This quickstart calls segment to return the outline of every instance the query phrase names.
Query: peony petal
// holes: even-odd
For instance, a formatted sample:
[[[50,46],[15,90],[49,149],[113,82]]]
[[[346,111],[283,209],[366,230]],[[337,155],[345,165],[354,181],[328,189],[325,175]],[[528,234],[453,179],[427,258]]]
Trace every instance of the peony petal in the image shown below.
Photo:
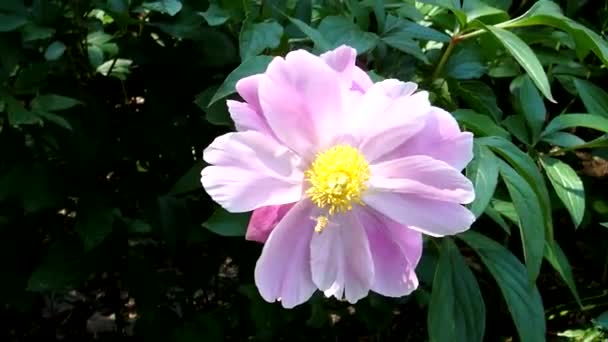
[[[255,282],[262,297],[269,302],[280,300],[283,307],[290,308],[303,303],[310,298],[316,289],[311,277],[310,262],[310,243],[316,222],[311,217],[315,209],[310,201],[301,201],[296,204],[279,223],[270,235],[263,248],[262,253],[256,264],[255,271]]]
[[[373,86],[373,82],[366,72],[360,68],[355,66],[352,73],[352,88],[350,89],[360,92],[364,92]]]
[[[353,212],[332,216],[332,222],[321,233],[313,234],[311,245],[311,266],[313,281],[328,297],[333,296],[340,300],[345,298],[349,303],[354,303],[368,294],[374,276],[373,261],[365,230]]]
[[[263,77],[263,74],[258,74],[250,76],[240,79],[236,84],[236,89],[238,93],[247,103],[251,105],[254,111],[259,113],[261,110],[260,102],[258,92],[260,79]]]
[[[433,106],[426,120],[424,128],[413,137],[389,153],[386,154],[378,160],[389,160],[414,155],[427,155],[436,159],[444,161],[458,170],[462,170],[473,159],[473,135],[468,132],[461,132],[457,122],[450,113]]]
[[[471,203],[475,197],[474,188],[470,180],[459,171],[446,163],[427,156],[411,156],[371,165],[370,170],[372,176],[369,187],[378,190],[417,195],[430,199],[464,204]]]
[[[389,297],[401,297],[409,294],[418,287],[418,279],[414,271],[422,251],[422,240],[421,233],[411,230],[385,217],[374,210],[366,208],[357,212],[360,221],[365,228],[368,237],[374,265],[374,280],[370,289],[376,292]]]
[[[402,82],[394,83],[391,79],[375,84],[363,97],[360,104],[361,111],[358,118],[359,134],[362,139],[359,147],[368,160],[373,162],[387,152],[392,150],[417,134],[424,126],[424,118],[428,113],[430,106],[427,92],[420,92],[413,95],[402,96],[394,98],[390,97],[400,91],[407,93],[408,89]],[[388,88],[382,83],[390,82]]]
[[[475,216],[466,208],[458,204],[436,200],[422,198],[416,195],[368,191],[362,200],[371,207],[393,220],[428,235],[437,237],[457,234],[469,229],[471,225],[475,220]]]
[[[263,113],[269,125],[279,140],[283,142],[306,160],[311,161],[317,152],[328,148],[335,136],[340,134],[335,129],[346,122],[342,109],[342,94],[344,90],[340,85],[338,74],[325,63],[322,59],[303,50],[298,50],[288,53],[285,59],[277,57],[269,64],[265,77],[260,80],[259,93]]]
[[[255,241],[263,243],[267,240],[271,232],[293,206],[293,204],[270,206],[259,208],[253,211],[252,215],[249,222],[246,234],[246,240]]]
[[[227,100],[227,104],[230,115],[235,124],[236,129],[241,132],[251,130],[259,132],[268,135],[273,135],[269,127],[264,118],[260,113],[256,111],[254,107],[248,103],[231,100]]]
[[[352,48],[345,45],[342,45],[333,50],[327,52],[320,55],[321,59],[329,66],[336,71],[341,82],[346,89],[348,89],[352,86],[353,80],[353,73],[355,66],[357,51]]]
[[[303,175],[299,168],[301,162],[300,158],[287,148],[279,144],[272,138],[255,131],[229,133],[219,137],[204,151],[204,160],[212,165],[203,169],[201,173],[201,182],[208,194],[225,209],[232,212],[246,212],[263,206],[284,204],[296,202],[301,198]]]

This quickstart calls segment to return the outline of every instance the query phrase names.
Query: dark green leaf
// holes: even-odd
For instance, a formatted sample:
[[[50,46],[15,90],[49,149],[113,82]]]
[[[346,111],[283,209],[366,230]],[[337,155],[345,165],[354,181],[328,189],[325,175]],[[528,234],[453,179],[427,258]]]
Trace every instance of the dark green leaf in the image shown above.
[[[42,122],[40,118],[36,115],[25,108],[22,103],[11,97],[5,98],[7,104],[8,120],[10,124],[15,126],[22,125],[38,124]]]
[[[181,11],[182,7],[181,1],[177,0],[162,0],[154,2],[145,2],[141,5],[145,8],[149,10],[167,14],[171,16],[174,16]]]
[[[447,75],[452,78],[461,80],[468,79],[476,79],[481,77],[486,71],[486,67],[481,52],[480,54],[481,47],[473,41],[469,42],[468,41],[457,45],[445,66],[444,69]]]
[[[540,134],[546,118],[546,109],[543,102],[543,99],[530,78],[526,75],[523,79],[519,87],[516,91],[517,104],[520,111],[523,115],[528,125],[529,130],[531,134],[531,143],[534,144],[539,140]]]
[[[201,93],[197,95],[194,102],[199,108],[205,112],[205,117],[207,121],[215,125],[233,126],[233,121],[230,116],[227,105],[225,101],[219,101],[209,105],[210,101],[213,96],[217,91],[218,87],[214,86],[206,89]]]
[[[44,55],[45,59],[49,61],[53,61],[59,59],[64,53],[66,49],[66,48],[65,44],[59,41],[54,41],[56,42],[51,43],[46,50]]]
[[[585,107],[590,114],[600,115],[608,118],[608,94],[604,90],[590,82],[582,79],[574,78],[574,83],[580,97],[583,102]]]
[[[498,136],[507,139],[509,138],[509,133],[501,127],[496,124],[489,116],[480,114],[468,109],[459,109],[452,113],[461,125],[465,126],[465,128],[480,136]]]
[[[554,241],[547,241],[545,252],[545,257],[553,267],[560,275],[564,281],[570,289],[577,302],[582,306],[582,304],[577,290],[575,281],[569,261],[557,242],[558,241],[552,240]]]
[[[556,102],[552,96],[549,82],[546,74],[540,62],[534,53],[527,44],[514,34],[512,32],[490,25],[485,27],[496,39],[502,43],[507,50],[527,72],[532,80],[546,98],[552,102]]]
[[[65,291],[77,285],[87,274],[83,266],[81,247],[76,244],[77,240],[59,240],[51,245],[48,250],[42,261],[31,274],[27,286],[27,290],[36,292],[55,291]]]
[[[386,24],[383,37],[389,36],[397,33],[401,33],[399,36],[411,39],[427,40],[429,41],[446,42],[450,42],[450,37],[446,34],[429,27],[418,24],[412,21],[403,19],[389,14],[386,19]]]
[[[499,171],[506,185],[518,215],[523,250],[529,277],[531,284],[535,281],[538,276],[542,262],[545,243],[545,226],[539,199],[528,183],[514,169],[504,162],[500,160],[499,165]]]
[[[497,185],[498,177],[498,160],[491,150],[485,146],[477,144],[474,144],[474,158],[471,163],[467,166],[467,176],[473,182],[476,196],[474,201],[470,204],[469,209],[478,217],[484,212],[494,194]]]
[[[444,238],[442,244],[439,261],[435,273],[428,312],[428,329],[430,337],[430,341],[435,342],[467,341],[474,342],[483,340],[485,328],[485,305],[477,281],[453,241],[449,238]]]
[[[564,114],[556,117],[547,125],[542,133],[543,137],[555,132],[563,130],[568,128],[583,127],[589,128],[601,131],[608,134],[608,119],[597,115],[589,114]]]
[[[564,132],[554,132],[543,136],[541,140],[548,143],[556,146],[568,148],[584,144],[586,143],[584,140],[573,134]]]
[[[0,13],[0,32],[8,32],[13,31],[27,23],[27,19],[25,17],[14,15],[9,15]]]
[[[71,124],[64,118],[63,117],[51,112],[49,112],[37,110],[33,112],[38,116],[42,118],[68,130],[72,130],[73,129]]]
[[[490,17],[496,18],[500,21],[504,21],[508,19],[508,14],[502,9],[494,7],[488,4],[481,0],[463,0],[462,8],[465,13],[467,22],[471,22],[477,19],[486,17]]]
[[[240,51],[240,56],[243,61],[257,55],[266,49],[273,49],[279,46],[283,32],[283,27],[276,22],[272,21],[270,22],[256,23],[243,26],[239,39]]]
[[[371,50],[375,47],[378,41],[378,37],[372,33],[363,31],[348,18],[341,16],[328,16],[322,20],[318,28],[319,33],[330,43],[330,49],[345,44],[356,49],[358,54],[362,54]]]
[[[105,76],[112,76],[125,81],[127,74],[131,73],[130,72],[130,67],[132,63],[132,60],[122,59],[118,58],[118,59],[109,60],[105,62],[101,65],[97,67],[97,72]]]
[[[249,222],[250,214],[248,213],[230,213],[219,207],[208,220],[202,226],[217,234],[224,236],[244,236]]]
[[[518,261],[516,257],[500,244],[474,231],[468,231],[458,236],[478,253],[482,261],[495,279],[504,297],[518,332],[521,342],[531,342],[544,341],[546,330],[543,304],[537,287],[529,283],[525,267]]]
[[[200,13],[207,22],[209,26],[218,26],[223,24],[230,19],[230,13],[215,3],[211,3],[206,11]]]
[[[526,127],[526,120],[523,115],[509,115],[506,119],[502,121],[502,125],[507,128],[510,133],[514,136],[521,142],[527,145],[531,145],[531,141],[529,135],[529,133]]]
[[[542,156],[541,161],[549,179],[558,196],[564,204],[569,212],[576,227],[578,227],[582,222],[585,210],[585,193],[582,181],[574,170],[567,164],[557,159]]]
[[[316,49],[322,52],[327,51],[331,49],[331,44],[318,30],[313,28],[299,19],[289,17],[289,20],[299,29],[307,36],[312,40],[315,45]]]
[[[457,94],[474,110],[479,113],[491,115],[497,121],[502,118],[502,110],[498,107],[496,97],[492,89],[483,82],[474,80],[468,81],[460,81],[456,90]]]
[[[78,213],[75,229],[83,241],[85,250],[87,251],[93,249],[106,239],[113,229],[115,215],[114,208],[93,201],[93,203],[87,203],[82,206]]]
[[[382,41],[388,45],[396,49],[412,56],[418,59],[427,64],[430,64],[428,59],[420,47],[419,43],[410,38],[406,34],[402,32],[397,31],[392,33],[391,33],[382,38]]]
[[[32,110],[41,111],[56,111],[68,109],[81,104],[81,102],[77,100],[72,98],[59,95],[51,94],[41,95],[34,98],[30,104]]]
[[[264,72],[272,59],[272,56],[259,55],[251,58],[245,61],[230,73],[216,92],[209,103],[209,106],[221,99],[232,94],[236,91],[235,87],[238,80],[251,75]]]
[[[203,168],[204,164],[202,161],[199,161],[177,181],[171,189],[170,194],[175,195],[182,194],[194,191],[200,190],[202,187],[200,180],[201,176],[201,172]]]
[[[42,27],[32,23],[25,25],[22,29],[22,38],[24,42],[39,40],[51,38],[55,32],[55,28]]]

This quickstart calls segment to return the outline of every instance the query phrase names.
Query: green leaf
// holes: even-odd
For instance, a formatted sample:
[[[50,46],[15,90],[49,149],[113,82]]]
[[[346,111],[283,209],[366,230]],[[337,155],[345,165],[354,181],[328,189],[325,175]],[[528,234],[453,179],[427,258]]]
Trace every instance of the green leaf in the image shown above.
[[[194,102],[199,108],[205,112],[205,119],[212,124],[216,125],[227,126],[232,127],[234,124],[232,119],[228,110],[227,103],[224,101],[219,101],[209,105],[210,101],[213,96],[217,91],[218,87],[217,86],[213,86],[204,90],[204,91],[197,95]]]
[[[51,94],[46,94],[38,96],[31,101],[30,105],[32,110],[49,111],[56,111],[68,109],[83,103],[75,99],[59,95]]]
[[[42,27],[32,23],[30,25],[29,23],[22,28],[22,41],[26,42],[38,40],[47,39],[52,37],[56,30],[54,28]]]
[[[496,121],[500,120],[503,114],[502,110],[498,106],[496,97],[492,89],[483,82],[475,80],[470,80],[468,81],[463,81],[459,82],[455,90],[458,95],[474,110],[478,113],[491,115]]]
[[[475,190],[475,200],[470,204],[469,209],[478,217],[484,212],[494,194],[497,185],[498,177],[498,160],[491,150],[484,145],[474,144],[474,158],[471,163],[467,166],[467,176],[473,183]]]
[[[458,109],[452,113],[459,123],[464,126],[468,130],[472,131],[477,136],[498,136],[507,139],[509,138],[509,133],[501,127],[496,124],[489,116],[477,113],[468,109]]]
[[[503,217],[504,217],[514,224],[519,224],[519,217],[516,211],[515,207],[512,202],[495,199],[492,199],[491,204],[491,208]]]
[[[227,96],[232,94],[236,91],[235,86],[238,81],[243,78],[255,74],[264,72],[271,61],[273,57],[269,56],[261,55],[259,56],[255,56],[245,61],[229,74],[212,98],[208,105],[210,106],[217,101]]]
[[[27,284],[27,290],[35,292],[58,291],[65,291],[76,286],[87,274],[82,261],[82,247],[77,244],[78,240],[59,240],[52,243],[41,262],[31,274]]]
[[[414,57],[418,59],[424,63],[429,64],[429,60],[428,59],[422,50],[418,42],[415,41],[402,32],[398,31],[391,33],[382,38],[382,41],[388,45],[396,49]]]
[[[561,147],[568,148],[576,146],[585,144],[585,141],[579,137],[573,134],[565,132],[554,132],[543,136],[541,140],[550,144]]]
[[[583,127],[594,129],[608,134],[608,119],[597,115],[589,114],[563,114],[556,117],[547,125],[542,133],[543,137],[555,132],[570,128]]]
[[[511,228],[503,218],[499,212],[491,206],[487,206],[486,209],[484,213],[498,225],[507,235],[511,235]]]
[[[219,207],[212,215],[202,226],[213,232],[222,236],[244,236],[247,228],[250,216],[250,213],[230,213]]]
[[[313,28],[299,19],[289,17],[289,20],[299,29],[314,42],[316,49],[322,52],[327,51],[331,49],[331,44],[318,30]]]
[[[585,193],[582,181],[574,170],[567,164],[557,159],[543,156],[540,160],[556,193],[566,207],[576,227],[578,227],[582,222],[585,210]]]
[[[64,118],[63,117],[51,112],[41,111],[38,110],[33,112],[41,118],[54,123],[61,127],[62,127],[68,130],[73,130],[73,129],[70,123]]]
[[[529,277],[531,283],[533,283],[539,275],[542,262],[545,243],[545,226],[539,199],[525,179],[520,176],[515,170],[503,161],[499,161],[499,171],[505,183],[519,218],[519,224],[523,250]]]
[[[531,143],[534,144],[539,140],[542,128],[545,122],[546,114],[546,109],[541,96],[529,76],[525,75],[516,91],[516,96],[518,108],[525,118],[531,134]]]
[[[592,51],[604,64],[608,64],[608,42],[598,34],[573,20],[563,15],[559,6],[551,0],[540,0],[533,5],[529,10],[519,17],[512,19],[509,25],[511,27],[521,27],[535,25],[544,25],[554,27],[567,32],[575,41],[577,54],[581,60],[585,58]]]
[[[556,102],[553,98],[547,76],[539,60],[529,46],[521,39],[511,32],[494,26],[489,25],[485,27],[498,41],[502,43],[507,50],[527,72],[532,80],[546,98],[555,103]]]
[[[38,116],[31,112],[26,109],[20,102],[10,96],[5,99],[7,105],[8,119],[9,123],[14,126],[25,125],[38,124],[42,122]]]
[[[600,223],[600,225],[606,228],[608,228],[608,222],[604,222],[606,223]]]
[[[96,71],[101,74],[105,76],[112,76],[125,81],[127,74],[131,73],[130,72],[130,67],[132,63],[132,60],[118,58],[118,59],[109,60],[97,67]]]
[[[109,236],[113,229],[115,214],[115,209],[109,206],[94,202],[92,203],[85,203],[80,209],[77,217],[75,229],[83,241],[85,251],[89,251],[97,246]]]
[[[504,297],[518,332],[521,342],[536,342],[545,340],[546,329],[543,304],[540,294],[536,286],[529,283],[524,266],[504,247],[493,240],[473,231],[468,231],[457,236],[461,239],[478,253],[482,261],[495,279]]]
[[[329,48],[332,49],[344,44],[352,47],[357,50],[358,55],[372,50],[375,47],[378,41],[378,37],[372,33],[363,31],[354,23],[348,18],[341,16],[326,16],[321,22],[318,28],[318,30],[323,37],[329,42],[330,46]]]
[[[509,115],[506,119],[502,121],[502,125],[507,128],[510,133],[514,136],[521,142],[527,145],[531,145],[531,143],[528,130],[526,128],[526,119],[521,115]]]
[[[389,14],[386,19],[386,24],[383,37],[398,33],[398,32],[402,34],[400,36],[412,39],[424,40],[440,42],[449,42],[451,37],[442,32],[436,30],[430,27],[424,26],[412,21],[400,18]]]
[[[283,34],[283,27],[275,21],[257,23],[244,25],[239,38],[240,54],[242,61],[257,55],[266,49],[273,49],[278,47],[281,41],[281,38]]]
[[[467,22],[469,23],[479,18],[489,17],[490,16],[495,18],[499,21],[504,21],[508,19],[508,15],[505,10],[493,7],[489,5],[483,1],[479,0],[463,0],[462,8],[465,13]]]
[[[204,166],[203,161],[199,161],[188,170],[173,186],[170,192],[170,194],[174,195],[183,194],[194,191],[199,191],[202,187],[200,179],[201,177],[201,172]]]
[[[560,275],[566,284],[570,289],[578,304],[582,306],[582,303],[577,290],[575,281],[570,264],[566,256],[558,244],[554,239],[553,241],[547,241],[545,251],[545,257],[553,267]]]
[[[48,46],[45,52],[44,56],[47,61],[53,61],[59,59],[64,53],[66,49],[66,48],[65,44],[59,41],[55,41]]]
[[[9,15],[0,13],[0,32],[9,32],[13,31],[26,24],[28,20],[24,17],[15,15]]]
[[[154,2],[143,2],[142,7],[149,10],[167,14],[171,16],[174,16],[181,11],[182,7],[181,1],[177,0],[162,0]]]
[[[453,241],[449,238],[444,238],[442,244],[439,259],[435,273],[428,312],[428,329],[431,342],[454,341],[481,342],[484,336],[486,315],[484,302],[476,279]]]
[[[446,75],[452,78],[461,80],[466,79],[476,79],[481,77],[486,71],[485,61],[480,51],[481,49],[477,43],[473,41],[466,41],[456,46],[444,68]]]
[[[553,228],[549,195],[544,178],[535,163],[530,156],[523,152],[512,143],[502,138],[496,137],[483,137],[476,140],[478,143],[483,144],[491,148],[497,154],[501,156],[511,164],[523,178],[527,181],[534,191],[540,201],[545,226],[547,231],[546,235],[548,240],[553,239]]]
[[[590,82],[582,79],[574,78],[574,83],[580,97],[585,107],[590,114],[594,114],[603,116],[608,118],[608,94],[604,90]]]
[[[214,3],[211,3],[206,11],[199,13],[207,22],[209,26],[218,26],[223,24],[230,19],[230,13],[226,10],[222,8],[218,5]]]

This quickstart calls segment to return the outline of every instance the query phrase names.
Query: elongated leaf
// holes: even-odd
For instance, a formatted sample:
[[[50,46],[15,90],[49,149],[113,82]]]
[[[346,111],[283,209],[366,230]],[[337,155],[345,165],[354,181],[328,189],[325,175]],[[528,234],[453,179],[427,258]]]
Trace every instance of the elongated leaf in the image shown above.
[[[47,94],[45,95],[40,95],[33,99],[30,105],[33,110],[50,111],[56,111],[68,109],[80,104],[82,103],[75,99],[68,97],[52,94]]]
[[[409,37],[404,32],[396,31],[389,34],[382,38],[382,41],[388,45],[396,49],[412,56],[418,59],[424,63],[429,64],[429,60],[428,59],[422,50],[418,42],[415,41]]]
[[[503,29],[492,26],[484,26],[496,39],[502,43],[507,50],[527,72],[530,77],[546,98],[552,102],[556,102],[553,98],[547,76],[539,60],[529,46],[521,39],[511,32]]]
[[[463,341],[474,342],[483,340],[485,325],[485,305],[477,281],[453,241],[449,238],[444,238],[442,244],[440,256],[435,273],[428,314],[428,329],[431,342],[440,342]]]
[[[15,30],[24,25],[27,23],[27,18],[20,16],[12,15],[8,15],[0,13],[0,32],[9,32]]]
[[[460,81],[456,89],[456,93],[474,110],[479,113],[491,115],[497,122],[502,118],[503,112],[498,106],[496,96],[491,88],[483,82],[475,80]]]
[[[219,207],[208,220],[202,226],[213,232],[222,236],[245,236],[246,231],[250,216],[250,213],[230,213]]]
[[[569,212],[576,227],[582,222],[585,210],[585,193],[582,181],[573,169],[567,164],[557,159],[544,156],[540,159],[550,181],[558,196],[564,204]]]
[[[573,134],[565,132],[554,132],[543,136],[542,141],[543,141],[556,146],[568,148],[584,144],[586,143],[584,140]]]
[[[235,87],[238,80],[251,75],[264,72],[273,57],[262,55],[253,57],[245,61],[229,74],[225,80],[215,93],[208,105],[210,106],[217,101],[227,96],[232,94],[236,91]]]
[[[574,83],[577,90],[585,107],[590,114],[595,114],[600,115],[604,117],[608,117],[608,94],[602,89],[590,82],[582,79],[574,78]]]
[[[318,30],[323,37],[329,42],[331,48],[335,48],[344,44],[348,45],[356,49],[358,54],[362,54],[371,50],[375,47],[379,39],[375,34],[363,31],[354,23],[350,19],[343,16],[328,16],[323,19],[319,25]]]
[[[471,203],[469,209],[478,217],[484,212],[490,201],[495,191],[498,179],[498,160],[489,148],[483,145],[475,144],[474,147],[474,159],[467,167],[467,175],[473,182],[476,196],[474,202]]]
[[[570,264],[566,256],[556,241],[547,241],[545,252],[545,257],[553,267],[560,275],[566,284],[570,289],[577,302],[582,306]]]
[[[466,129],[472,131],[475,135],[484,136],[498,136],[506,139],[509,138],[509,133],[501,127],[496,124],[488,115],[479,114],[472,110],[464,109],[460,109],[451,113],[458,121],[460,123],[466,127]]]
[[[546,118],[546,110],[543,99],[534,85],[530,77],[525,76],[517,91],[517,97],[519,110],[524,115],[531,134],[531,141],[533,145],[539,140],[540,134]]]
[[[539,273],[542,262],[545,243],[545,237],[544,222],[540,205],[538,198],[528,183],[510,166],[503,161],[499,161],[499,172],[505,183],[514,205],[519,218],[519,224],[525,260],[529,278],[531,282],[535,281]]]
[[[476,140],[478,143],[486,145],[492,149],[497,154],[501,156],[511,164],[523,178],[527,181],[534,191],[540,201],[542,212],[547,233],[547,240],[553,240],[553,228],[549,195],[545,181],[543,176],[530,156],[523,152],[512,143],[504,139],[497,137],[483,137]]]
[[[331,44],[317,29],[313,28],[299,19],[289,17],[289,20],[299,29],[314,42],[316,48],[322,52],[326,51],[331,49]]]
[[[542,136],[546,136],[550,134],[564,129],[578,127],[584,127],[593,129],[608,133],[608,119],[597,115],[589,114],[564,114],[556,117],[547,125],[542,133]]]
[[[493,240],[473,231],[468,231],[457,236],[461,239],[478,253],[482,261],[495,279],[504,297],[518,332],[521,342],[533,342],[544,341],[546,329],[543,304],[537,287],[529,283],[525,268],[514,255],[501,245]]]
[[[79,212],[76,224],[76,230],[83,241],[85,250],[91,250],[102,242],[113,231],[114,215],[114,208],[104,205],[94,204],[92,205],[87,205]]]
[[[385,35],[390,35],[399,32],[403,34],[403,37],[407,37],[411,39],[415,39],[432,41],[443,42],[450,42],[450,37],[446,34],[438,31],[432,28],[415,23],[415,22],[391,15],[387,15],[386,22]]]

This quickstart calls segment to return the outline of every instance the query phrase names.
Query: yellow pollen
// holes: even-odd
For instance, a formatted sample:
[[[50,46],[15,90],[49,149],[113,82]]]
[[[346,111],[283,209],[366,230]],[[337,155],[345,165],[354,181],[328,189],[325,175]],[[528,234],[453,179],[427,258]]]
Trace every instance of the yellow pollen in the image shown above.
[[[362,204],[361,198],[367,187],[366,183],[370,176],[369,165],[364,156],[356,149],[347,145],[338,145],[318,154],[311,166],[305,173],[305,177],[310,186],[305,192],[316,206],[324,210],[330,215],[351,210],[353,203]],[[315,231],[320,233],[327,225],[330,219],[326,216],[318,216]]]

